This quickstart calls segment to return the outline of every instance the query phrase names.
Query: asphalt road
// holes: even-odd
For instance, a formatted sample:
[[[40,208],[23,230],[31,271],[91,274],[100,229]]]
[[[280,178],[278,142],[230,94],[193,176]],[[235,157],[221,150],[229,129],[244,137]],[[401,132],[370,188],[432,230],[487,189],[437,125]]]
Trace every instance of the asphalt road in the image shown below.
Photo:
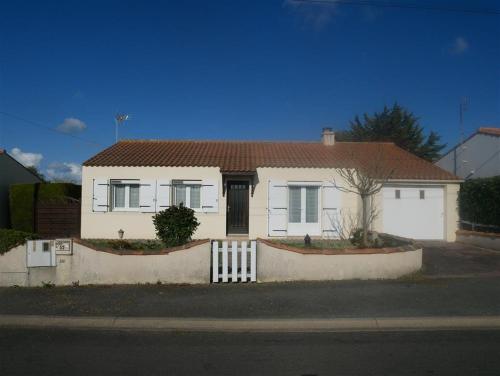
[[[156,333],[150,332],[110,332],[94,331],[2,329],[0,333],[0,374],[4,376],[11,375],[238,375],[453,375],[498,375],[500,368],[500,331],[361,333],[297,334]]]

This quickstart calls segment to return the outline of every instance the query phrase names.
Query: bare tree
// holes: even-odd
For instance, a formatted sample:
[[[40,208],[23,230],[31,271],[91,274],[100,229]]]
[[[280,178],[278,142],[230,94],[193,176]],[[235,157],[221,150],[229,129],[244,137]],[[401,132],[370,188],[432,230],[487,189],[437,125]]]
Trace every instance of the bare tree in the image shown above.
[[[376,215],[376,211],[371,202],[374,195],[381,191],[384,184],[390,179],[393,174],[394,170],[389,168],[383,162],[382,154],[380,152],[375,158],[361,162],[353,155],[351,160],[356,162],[349,168],[335,168],[336,172],[343,179],[343,184],[338,184],[334,178],[333,183],[336,188],[343,192],[352,193],[360,196],[362,205],[361,227],[363,231],[362,245],[365,246],[368,244],[368,233],[369,227]]]
[[[356,230],[362,227],[362,220],[357,212],[350,209],[343,208],[339,210],[337,214],[331,218],[331,225],[333,229],[340,239],[347,240],[351,238]],[[378,214],[378,212],[374,205],[370,205],[367,223],[370,224],[374,221]]]

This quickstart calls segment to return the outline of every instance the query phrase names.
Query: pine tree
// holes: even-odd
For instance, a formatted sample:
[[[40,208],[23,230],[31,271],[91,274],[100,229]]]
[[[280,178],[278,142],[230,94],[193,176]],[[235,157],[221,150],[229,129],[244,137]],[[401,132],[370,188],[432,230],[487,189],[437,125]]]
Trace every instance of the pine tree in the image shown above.
[[[432,130],[426,139],[422,126],[419,123],[419,118],[396,103],[391,109],[385,106],[382,112],[369,115],[365,113],[362,119],[357,115],[350,123],[350,129],[335,135],[339,141],[378,141],[393,142],[398,146],[422,158],[432,162],[439,158],[440,152],[446,145],[444,144],[439,144],[440,136]]]

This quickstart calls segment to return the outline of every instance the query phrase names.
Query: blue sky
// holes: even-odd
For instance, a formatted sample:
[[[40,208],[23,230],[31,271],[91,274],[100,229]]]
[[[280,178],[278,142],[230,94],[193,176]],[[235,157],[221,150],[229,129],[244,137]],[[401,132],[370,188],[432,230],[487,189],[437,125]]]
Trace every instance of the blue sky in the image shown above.
[[[500,125],[500,16],[465,13],[357,6],[338,4],[297,4],[290,0],[254,0],[172,1],[163,2],[129,1],[32,1],[3,2],[0,6],[0,110],[51,128],[57,128],[79,138],[73,138],[0,114],[0,145],[26,163],[34,163],[49,176],[78,178],[78,164],[115,141],[113,117],[117,111],[129,113],[132,117],[121,130],[122,138],[317,140],[323,125],[344,130],[355,115],[380,110],[396,101],[416,114],[427,131],[436,130],[451,147],[459,139],[458,106],[461,96],[469,97],[469,106],[465,116],[466,135],[481,125]],[[436,0],[410,3],[445,7],[488,8],[498,7],[495,1],[452,1]]]

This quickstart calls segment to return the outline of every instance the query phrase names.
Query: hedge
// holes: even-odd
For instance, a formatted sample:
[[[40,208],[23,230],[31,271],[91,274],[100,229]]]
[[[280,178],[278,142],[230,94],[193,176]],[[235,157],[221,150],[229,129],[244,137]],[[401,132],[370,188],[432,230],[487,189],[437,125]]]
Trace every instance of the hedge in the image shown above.
[[[20,231],[0,228],[0,255],[5,253],[11,249],[19,245],[24,243],[26,239],[35,239],[36,235],[31,233]]]
[[[472,179],[464,182],[461,186],[459,197],[460,219],[479,224],[494,226],[500,226],[500,176],[495,177]]]
[[[28,232],[34,232],[34,211],[35,199],[38,202],[50,200],[63,200],[67,197],[81,199],[81,186],[69,183],[37,183],[35,184],[19,184],[10,186],[9,198],[11,222],[12,229]]]
[[[9,198],[11,227],[16,230],[28,232],[33,232],[33,219],[35,195],[35,184],[18,184],[10,186]]]
[[[39,185],[38,201],[55,200],[64,199],[65,197],[69,197],[77,199],[81,199],[81,186],[79,185],[68,183],[45,183]]]

